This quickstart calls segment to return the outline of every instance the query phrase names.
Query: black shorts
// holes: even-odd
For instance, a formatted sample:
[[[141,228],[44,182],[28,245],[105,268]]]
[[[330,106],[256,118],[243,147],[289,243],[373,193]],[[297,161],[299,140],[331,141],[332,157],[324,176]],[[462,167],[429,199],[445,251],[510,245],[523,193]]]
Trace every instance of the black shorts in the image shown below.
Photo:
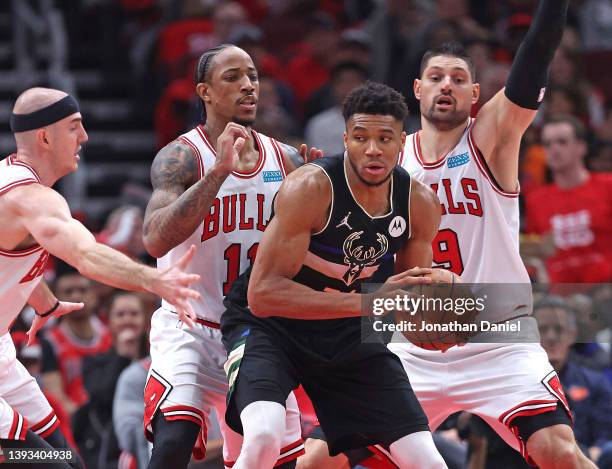
[[[302,331],[285,334],[273,327],[265,327],[265,321],[256,320],[242,323],[233,323],[222,328],[224,342],[229,354],[227,369],[230,387],[227,399],[226,423],[235,431],[242,433],[240,414],[247,405],[257,401],[272,401],[285,405],[289,393],[301,383],[310,398],[328,442],[330,454],[335,455],[350,449],[361,448],[374,444],[389,445],[403,436],[416,432],[429,430],[427,418],[415,396],[400,360],[381,343],[361,343],[360,339],[347,346],[338,346],[346,334],[331,330],[328,335],[320,332]]]

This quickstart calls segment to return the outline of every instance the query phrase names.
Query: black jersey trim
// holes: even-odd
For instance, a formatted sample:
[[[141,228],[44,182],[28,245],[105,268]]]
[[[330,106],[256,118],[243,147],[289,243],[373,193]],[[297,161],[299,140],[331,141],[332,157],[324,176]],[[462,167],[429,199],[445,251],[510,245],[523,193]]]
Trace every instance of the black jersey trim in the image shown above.
[[[318,235],[324,232],[328,227],[332,217],[334,205],[334,187],[331,178],[325,169],[321,166],[314,164],[308,164],[321,170],[322,170],[328,179],[330,184],[332,193],[331,194],[331,201],[328,218],[323,228],[319,231],[310,235],[312,236],[310,237]]]

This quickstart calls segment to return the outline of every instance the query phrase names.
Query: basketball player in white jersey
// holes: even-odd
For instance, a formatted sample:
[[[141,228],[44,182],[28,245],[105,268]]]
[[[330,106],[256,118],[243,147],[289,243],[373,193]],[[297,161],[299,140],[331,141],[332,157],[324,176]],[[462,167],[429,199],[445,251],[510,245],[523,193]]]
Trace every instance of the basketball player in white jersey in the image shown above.
[[[479,90],[472,61],[458,44],[449,44],[425,54],[421,64],[421,77],[414,82],[414,93],[420,104],[422,130],[407,137],[404,151],[399,163],[415,177],[434,188],[441,202],[442,216],[439,233],[433,244],[433,264],[454,271],[465,283],[510,284],[502,294],[507,307],[488,319],[497,322],[531,314],[530,298],[521,298],[529,287],[529,278],[519,255],[518,156],[522,135],[532,121],[543,97],[548,67],[560,40],[565,23],[568,0],[540,0],[530,29],[514,60],[506,87],[483,106],[474,120],[469,118],[472,105],[478,101]],[[511,343],[516,336],[508,335],[503,343],[485,343],[477,336],[464,347],[454,347],[443,353],[424,350],[412,344],[392,343],[388,347],[399,355],[415,392],[428,417],[432,431],[452,413],[463,410],[479,415],[509,444],[520,451],[527,460],[541,468],[595,467],[582,453],[575,442],[568,405],[558,378],[539,343]],[[529,324],[530,318],[519,318],[524,328]]]
[[[254,260],[258,245],[270,216],[272,200],[287,173],[305,160],[306,147],[302,146],[301,153],[251,129],[256,113],[259,85],[253,61],[245,51],[233,45],[222,45],[203,53],[197,64],[195,74],[196,91],[205,109],[205,122],[181,136],[160,151],[153,162],[151,176],[154,192],[147,208],[144,224],[144,242],[149,253],[158,258],[158,266],[164,266],[181,257],[192,243],[198,247],[190,270],[203,278],[195,287],[203,298],[194,308],[197,316],[187,324],[180,321],[171,302],[164,302],[153,317],[150,337],[152,363],[145,391],[145,424],[148,436],[153,439],[153,450],[149,468],[186,467],[195,443],[194,456],[201,457],[206,434],[208,415],[214,407],[221,423],[224,440],[224,459],[226,467],[231,467],[241,450],[242,436],[230,430],[223,422],[228,385],[223,365],[227,357],[219,329],[220,316],[225,310],[223,300],[233,282]],[[287,430],[277,465],[293,466],[295,458],[304,452],[296,399],[292,395],[288,399]],[[317,151],[311,148],[310,157],[317,157]]]
[[[193,249],[187,251],[182,259],[165,269],[156,269],[135,263],[121,253],[96,242],[93,235],[80,223],[72,218],[66,200],[51,188],[59,179],[77,169],[80,148],[87,140],[77,101],[62,91],[42,88],[31,88],[17,98],[11,117],[11,127],[15,135],[17,151],[0,162],[0,329],[0,445],[5,451],[10,448],[51,448],[42,438],[55,447],[65,447],[66,443],[58,428],[59,422],[35,381],[16,358],[15,348],[9,334],[10,327],[27,302],[35,309],[36,317],[30,336],[52,315],[60,316],[83,307],[82,303],[59,302],[41,279],[50,253],[79,269],[83,275],[119,288],[152,292],[180,305],[181,315],[190,315],[188,299],[199,299],[199,294],[187,286],[200,278],[196,275],[183,272],[194,253]],[[69,467],[59,463],[50,467]]]
[[[442,217],[438,236],[434,243],[434,265],[447,268],[461,275],[464,282],[476,284],[522,284],[528,288],[529,278],[519,255],[518,157],[522,135],[532,121],[544,94],[548,65],[561,39],[568,4],[568,0],[541,0],[528,33],[515,58],[506,87],[481,107],[475,119],[469,119],[470,109],[480,98],[472,61],[459,46],[451,44],[425,54],[421,64],[421,77],[414,82],[414,94],[420,102],[422,130],[408,137],[400,164],[412,174],[436,190],[441,201]],[[416,393],[428,416],[432,428],[436,428],[451,413],[462,410],[479,415],[530,462],[541,468],[594,467],[577,446],[571,427],[571,414],[560,382],[538,341],[515,343],[510,332],[503,343],[481,343],[476,336],[466,346],[451,348],[444,354],[423,350],[411,344],[389,344],[390,349],[400,356]],[[509,292],[517,288],[509,285],[503,290],[505,309],[490,313],[489,321],[500,322],[531,315],[531,301]],[[522,326],[534,325],[532,318],[523,318]]]

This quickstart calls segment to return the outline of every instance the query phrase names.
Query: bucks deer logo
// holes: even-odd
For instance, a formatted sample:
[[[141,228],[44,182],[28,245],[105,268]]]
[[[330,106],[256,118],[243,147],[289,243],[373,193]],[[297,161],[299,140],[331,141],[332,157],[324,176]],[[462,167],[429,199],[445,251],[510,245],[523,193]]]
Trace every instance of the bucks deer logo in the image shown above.
[[[344,263],[348,265],[348,269],[344,275],[343,280],[347,286],[351,285],[358,278],[365,267],[373,265],[376,261],[386,253],[388,249],[388,241],[387,237],[377,232],[376,246],[371,246],[365,247],[361,244],[356,244],[360,242],[363,231],[353,233],[346,238],[343,244],[344,259]]]

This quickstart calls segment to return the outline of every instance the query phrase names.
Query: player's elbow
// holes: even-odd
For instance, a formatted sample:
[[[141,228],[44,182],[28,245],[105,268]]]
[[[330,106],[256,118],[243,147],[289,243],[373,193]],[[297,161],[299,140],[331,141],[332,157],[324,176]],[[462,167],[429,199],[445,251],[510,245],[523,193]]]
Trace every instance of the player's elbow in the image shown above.
[[[150,234],[148,234],[143,236],[143,244],[146,250],[149,255],[155,258],[160,258],[164,256],[169,250],[160,244],[156,238]]]
[[[264,282],[250,282],[247,295],[249,308],[253,315],[257,317],[266,317],[271,316],[270,311],[271,311],[270,294],[271,292]]]

